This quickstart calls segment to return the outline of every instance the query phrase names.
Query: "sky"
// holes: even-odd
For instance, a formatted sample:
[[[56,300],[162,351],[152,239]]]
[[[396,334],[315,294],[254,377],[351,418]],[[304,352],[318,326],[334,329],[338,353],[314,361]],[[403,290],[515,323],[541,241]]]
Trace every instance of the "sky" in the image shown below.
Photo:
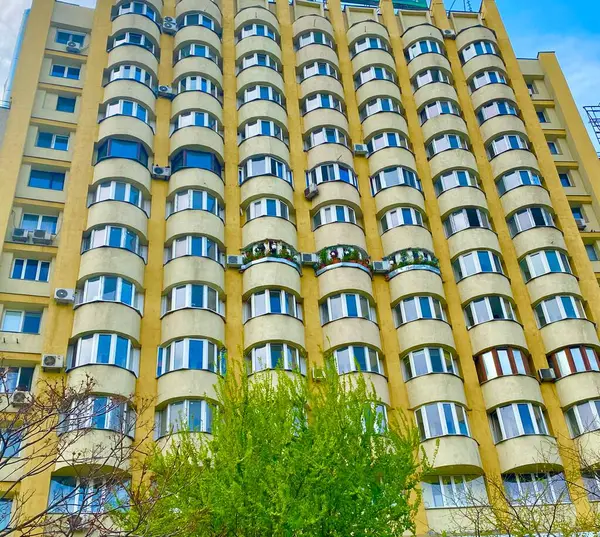
[[[538,51],[555,51],[582,114],[584,105],[595,105],[600,103],[600,0],[496,0],[518,57],[536,57]],[[31,0],[0,0],[3,8],[0,12],[0,95],[8,76],[14,47],[23,11],[31,5]],[[480,0],[445,0],[447,7],[462,10],[470,3],[475,10],[479,9]],[[76,0],[72,2],[91,7],[95,4],[95,0]],[[584,114],[584,122],[589,124]],[[600,152],[600,145],[596,145]]]

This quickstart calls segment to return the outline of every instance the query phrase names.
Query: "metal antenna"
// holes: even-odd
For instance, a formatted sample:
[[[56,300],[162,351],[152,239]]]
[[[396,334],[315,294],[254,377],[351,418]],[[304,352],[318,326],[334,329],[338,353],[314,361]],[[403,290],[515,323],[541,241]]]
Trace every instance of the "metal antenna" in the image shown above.
[[[600,144],[600,104],[593,106],[584,106],[584,110],[585,110],[588,116],[589,122],[590,123],[598,141]]]

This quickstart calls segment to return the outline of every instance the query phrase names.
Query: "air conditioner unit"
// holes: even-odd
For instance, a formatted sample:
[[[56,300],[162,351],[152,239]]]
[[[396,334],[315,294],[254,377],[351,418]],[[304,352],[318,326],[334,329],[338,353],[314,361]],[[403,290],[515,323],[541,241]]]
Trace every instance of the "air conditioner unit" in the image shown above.
[[[166,85],[159,85],[157,89],[157,93],[159,97],[161,97],[169,99],[173,99],[175,95],[174,89],[170,86]]]
[[[366,156],[368,153],[368,149],[366,144],[354,144],[354,154],[357,156]]]
[[[307,200],[311,200],[314,198],[318,195],[318,185],[316,184],[311,184],[305,189],[304,193],[305,197]]]
[[[447,29],[443,30],[443,36],[446,38],[451,39],[455,39],[456,37],[456,33],[454,30],[450,29]]]
[[[575,218],[576,223],[579,230],[581,231],[585,230],[587,224],[585,220],[581,218]]]
[[[388,260],[383,260],[381,261],[374,261],[373,264],[373,272],[377,274],[385,274],[389,271],[390,265]]]
[[[24,229],[20,228],[14,228],[12,234],[12,239],[16,242],[27,243],[29,239],[29,230]]]
[[[538,369],[538,375],[540,379],[540,381],[545,382],[553,382],[556,378],[556,376],[554,370],[550,368],[546,368],[542,369]]]
[[[74,53],[77,54],[81,52],[81,48],[82,48],[80,43],[74,41],[70,41],[66,43],[66,51],[70,53]]]
[[[21,390],[15,390],[10,396],[10,404],[13,406],[21,406],[29,404],[31,401],[31,393],[27,391]]]
[[[301,256],[301,261],[302,265],[313,265],[317,263],[319,259],[317,255],[318,254],[310,253],[302,253]]]
[[[315,367],[313,367],[312,370],[312,379],[317,382],[322,381],[326,378],[324,369]]]
[[[243,256],[239,255],[229,255],[226,257],[226,261],[227,267],[236,268],[240,268],[243,264]]]
[[[152,177],[155,179],[168,180],[171,174],[171,166],[164,166],[152,165]]]
[[[163,20],[162,24],[162,28],[163,32],[169,35],[175,35],[178,29],[176,21],[176,19],[172,17],[165,17]]]
[[[34,244],[45,245],[49,245],[52,243],[52,239],[53,235],[49,231],[37,229],[32,232],[32,241]]]
[[[54,292],[54,298],[57,303],[62,304],[73,304],[75,300],[75,293],[74,289],[62,288],[56,288]]]
[[[47,371],[60,371],[64,369],[64,355],[46,354],[42,354],[42,368]]]

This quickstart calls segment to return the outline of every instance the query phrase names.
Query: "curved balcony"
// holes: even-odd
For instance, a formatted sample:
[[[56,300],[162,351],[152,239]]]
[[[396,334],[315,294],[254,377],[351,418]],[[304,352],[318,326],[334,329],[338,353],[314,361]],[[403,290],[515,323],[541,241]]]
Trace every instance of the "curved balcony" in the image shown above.
[[[379,96],[386,96],[394,98],[398,101],[401,101],[400,89],[393,81],[374,79],[363,84],[356,90],[357,106],[360,108],[367,102]]]
[[[349,125],[346,116],[337,110],[329,109],[316,109],[310,112],[309,112],[303,116],[304,133],[307,133],[318,127],[325,126],[333,126],[338,128],[347,134],[349,131]]]
[[[210,16],[220,24],[222,17],[218,3],[211,0],[180,0],[176,6],[176,16],[177,18],[189,12],[195,13],[199,11]]]
[[[109,365],[87,364],[67,371],[67,386],[76,389],[80,392],[82,386],[87,386],[92,378],[94,385],[94,392],[115,395],[123,397],[130,398],[135,395],[136,385],[136,376],[131,371],[117,366]]]
[[[506,67],[502,59],[498,56],[490,54],[485,54],[471,58],[468,62],[463,65],[463,72],[467,80],[470,80],[473,75],[483,70],[489,69],[494,70],[499,70],[502,72],[506,72]]]
[[[224,244],[225,235],[224,224],[222,220],[215,215],[207,211],[199,210],[183,210],[170,215],[166,223],[166,236],[165,241],[170,242],[175,238],[180,236],[192,234],[202,234],[213,238],[218,242]]]
[[[276,58],[281,64],[282,56],[282,52],[279,44],[273,40],[265,36],[251,36],[246,38],[245,38],[237,43],[235,49],[235,55],[236,63],[243,57],[253,52],[259,51],[267,53]]]
[[[265,175],[254,177],[243,182],[241,186],[241,205],[246,206],[252,200],[267,195],[282,199],[287,202],[289,206],[294,206],[294,191],[292,186],[286,181],[279,178]],[[318,191],[321,192],[321,184]]]
[[[300,83],[298,96],[300,100],[304,99],[307,96],[316,93],[322,93],[324,92],[331,93],[336,96],[343,102],[345,98],[343,86],[339,80],[331,76],[319,75],[315,75],[304,80]],[[308,62],[312,63],[314,60]]]
[[[449,84],[436,82],[432,82],[421,87],[414,92],[413,96],[417,110],[420,110],[423,105],[438,100],[449,100],[455,102],[459,102],[458,96],[454,87]]]
[[[192,399],[200,397],[215,400],[217,399],[216,388],[218,381],[218,374],[205,370],[182,369],[169,372],[158,377],[157,382],[157,391],[156,404],[161,405],[177,399],[186,398]]]
[[[482,25],[475,25],[464,29],[458,32],[456,36],[456,46],[459,51],[470,43],[482,40],[491,41],[496,43],[497,41],[495,32],[489,28]]]
[[[86,431],[77,431],[62,433],[60,442],[63,447],[60,455],[57,459],[54,468],[57,472],[62,469],[68,469],[72,471],[73,467],[85,465],[86,466],[102,463],[102,468],[107,470],[111,468],[126,471],[130,468],[130,461],[126,455],[132,447],[133,439],[116,431],[101,429],[91,429]]]
[[[283,142],[277,138],[269,136],[254,136],[243,141],[239,146],[239,162],[242,162],[253,156],[267,154],[272,155],[289,164],[290,158],[290,154],[288,146]]]
[[[371,277],[368,271],[360,270],[347,266],[341,266],[334,270],[326,271],[319,275],[318,281],[319,287],[319,296],[322,297],[340,293],[350,290],[361,292],[373,297],[373,289]]]
[[[507,100],[512,102],[516,102],[516,97],[512,88],[508,84],[495,83],[493,84],[488,84],[479,88],[473,92],[471,98],[474,110],[477,110],[481,106],[486,103],[497,100]]]
[[[182,46],[198,41],[204,44],[211,46],[221,56],[222,45],[221,41],[216,33],[208,28],[198,25],[193,26],[187,26],[178,30],[174,38],[174,49],[176,53]]]
[[[518,472],[539,472],[542,468],[545,470],[562,470],[562,463],[558,451],[558,447],[555,439],[551,436],[535,435],[530,435],[512,438],[501,442],[496,445],[500,468],[500,473]]]
[[[347,31],[347,41],[351,47],[356,40],[365,36],[378,36],[388,43],[389,43],[390,39],[387,29],[384,25],[374,20],[362,20],[362,21],[352,24]]]
[[[275,217],[263,216],[246,222],[242,228],[242,244],[246,245],[261,241],[270,238],[288,243],[297,249],[297,230],[293,223],[284,219]]]
[[[452,71],[450,63],[446,57],[440,54],[434,53],[425,53],[416,57],[408,63],[409,76],[412,80],[418,72],[432,68],[439,68],[451,74]]]
[[[416,293],[431,294],[444,297],[444,293],[441,275],[438,268],[434,267],[436,266],[420,264],[424,262],[413,261],[412,264],[407,263],[401,266],[395,265],[396,270],[392,269],[388,275],[391,301],[392,303],[396,303],[402,299],[413,295]]]
[[[223,267],[218,263],[208,258],[196,256],[185,256],[173,259],[164,266],[163,279],[162,285],[164,290],[183,284],[190,282],[210,282],[211,286],[215,287],[220,291],[225,290],[225,272]]]
[[[480,126],[480,130],[484,143],[487,144],[490,140],[507,132],[517,132],[522,133],[526,136],[527,131],[523,122],[518,116],[512,115],[497,115],[483,122]]]
[[[501,406],[520,401],[536,402],[544,407],[544,403],[538,380],[534,376],[520,375],[511,375],[509,376],[502,376],[489,380],[481,385],[483,395],[486,408],[489,411]]]
[[[536,303],[540,300],[556,293],[580,296],[581,292],[577,279],[574,275],[565,273],[547,273],[547,274],[536,277],[526,283],[530,298],[531,303]]]
[[[278,263],[263,263],[247,268],[243,273],[243,288],[244,294],[269,287],[276,287],[289,290],[299,296],[301,295],[301,290],[300,275],[297,269],[290,265]]]
[[[330,181],[318,185],[319,192],[317,197],[312,200],[312,211],[316,207],[344,200],[346,204],[355,207],[361,207],[360,195],[356,187],[342,181]]]
[[[366,240],[364,232],[362,228],[356,224],[348,223],[335,222],[319,226],[314,232],[315,250],[321,250],[324,248],[342,243],[347,244],[352,244],[366,251]]]
[[[405,31],[401,35],[404,47],[407,48],[415,42],[424,39],[433,39],[443,43],[443,35],[440,29],[429,23],[423,23],[412,26]]]
[[[342,318],[325,324],[322,329],[323,333],[323,344],[325,350],[347,345],[356,341],[357,334],[360,334],[360,342],[376,348],[381,348],[381,343],[378,325],[371,321],[360,318]]]
[[[352,151],[347,147],[341,144],[336,144],[326,143],[315,146],[307,151],[307,165],[309,170],[323,163],[334,161],[344,164],[353,169],[354,161]]]
[[[301,271],[300,255],[292,246],[284,242],[273,239],[264,239],[256,243],[250,244],[242,248],[243,261],[242,272],[251,267],[259,265],[273,263],[290,266],[297,270],[300,275]]]
[[[360,377],[365,381],[367,393],[372,394],[374,399],[380,400],[384,404],[389,407],[391,404],[387,378],[383,375],[377,373],[361,372],[349,372],[341,375],[341,380],[344,388],[352,388],[358,384]]]
[[[139,102],[145,106],[148,110],[155,111],[156,105],[156,96],[151,88],[142,83],[133,80],[123,79],[119,79],[106,83],[104,90],[103,102],[107,102],[118,99],[127,99]]]
[[[100,161],[94,167],[92,183],[94,186],[98,183],[113,179],[119,179],[126,177],[130,183],[138,187],[149,196],[151,188],[151,176],[149,170],[138,162],[130,159],[111,158]]]
[[[384,255],[388,256],[399,250],[424,248],[433,252],[433,245],[431,233],[426,228],[419,226],[399,226],[388,230],[381,235]]]
[[[72,333],[72,337],[80,336],[95,332],[110,332],[122,334],[137,343],[140,341],[140,332],[141,316],[139,312],[133,308],[117,302],[91,302],[80,305],[75,309]]]
[[[551,207],[552,203],[549,195],[545,188],[541,186],[526,185],[522,185],[506,192],[501,198],[502,204],[505,214],[511,214],[520,208],[536,205],[541,205]]]
[[[561,231],[553,227],[535,227],[519,233],[513,237],[513,243],[518,258],[521,258],[528,253],[541,248],[548,247],[552,249],[560,249],[567,250]]]
[[[384,188],[375,195],[376,210],[378,215],[382,215],[389,210],[400,205],[418,207],[426,212],[424,196],[421,191],[409,186],[403,185]]]
[[[463,253],[471,250],[482,249],[496,251],[501,251],[497,236],[493,231],[483,228],[468,228],[454,234],[447,239],[451,259]]]
[[[600,432],[594,431],[579,436],[574,439],[575,447],[579,455],[582,467],[596,467],[600,459]]]
[[[145,263],[139,256],[125,249],[102,247],[89,250],[82,254],[81,259],[78,278],[80,280],[95,276],[101,274],[114,274],[122,276],[135,283],[138,287],[142,288],[144,280]]]
[[[577,403],[592,399],[597,399],[600,392],[600,372],[587,371],[585,372],[577,373],[558,378],[555,383],[557,393],[562,409],[567,408]]]
[[[148,50],[140,46],[132,45],[120,45],[110,50],[108,54],[107,68],[111,68],[120,64],[137,64],[142,66],[150,71],[154,74],[158,73],[158,59]]]
[[[134,205],[126,202],[115,201],[105,200],[107,201],[98,202],[91,205],[88,212],[87,227],[92,228],[102,225],[113,224],[119,224],[134,230],[146,241],[147,237],[148,217],[141,209]]]
[[[182,112],[186,112],[198,110],[209,112],[215,116],[223,124],[223,108],[221,103],[214,97],[207,93],[196,91],[185,91],[180,93],[172,100],[171,109],[171,121],[174,122],[175,118]]]
[[[465,122],[462,117],[452,114],[442,114],[427,120],[422,126],[423,135],[426,140],[430,140],[439,135],[449,132],[463,134],[468,140],[468,130]],[[434,159],[438,157],[449,151],[445,151],[435,156]]]
[[[372,65],[382,65],[388,67],[392,72],[396,71],[395,61],[391,53],[382,49],[369,49],[361,52],[353,57],[351,61],[354,75],[363,69]]]
[[[173,80],[179,80],[188,75],[193,76],[200,73],[213,80],[221,87],[223,87],[223,75],[221,70],[217,64],[205,57],[193,56],[189,56],[176,62],[173,67]]]
[[[433,466],[433,471],[456,474],[480,474],[482,471],[482,465],[477,442],[475,439],[464,436],[443,436],[443,437],[426,440],[420,444],[423,449],[427,458]]]
[[[550,354],[561,348],[574,345],[581,345],[598,346],[598,338],[594,323],[586,319],[566,319],[559,321],[550,323],[540,329],[540,331],[547,355]]]
[[[172,174],[168,184],[168,197],[177,191],[188,188],[202,188],[214,193],[221,199],[225,199],[225,190],[223,180],[214,173],[210,171],[198,168],[184,168]]]
[[[458,282],[458,288],[462,304],[469,303],[472,299],[491,294],[512,297],[512,292],[509,279],[504,275],[496,273],[481,273],[474,274],[463,279]]]
[[[476,355],[490,348],[496,347],[509,346],[521,348],[527,348],[524,332],[522,327],[517,321],[503,320],[491,320],[474,326],[469,329],[469,332],[473,354]]]
[[[305,348],[305,341],[304,326],[302,321],[288,315],[269,314],[256,317],[247,321],[244,325],[244,348],[249,349],[256,345],[274,340],[291,344],[296,347],[301,348]]]
[[[400,325],[396,330],[401,353],[405,353],[415,349],[433,344],[440,345],[447,348],[455,348],[451,325],[444,321],[433,319],[420,319]]]
[[[404,117],[396,113],[388,112],[380,112],[366,118],[362,123],[363,135],[364,140],[369,139],[374,135],[380,132],[389,131],[401,131],[404,135],[408,137],[408,126]]]
[[[217,314],[208,310],[200,309],[188,308],[173,311],[163,316],[161,323],[161,345],[176,339],[196,336],[210,339],[214,341],[221,342],[225,341],[225,323],[223,318]]]
[[[235,16],[234,21],[235,33],[239,32],[242,26],[255,22],[260,22],[268,24],[279,34],[279,23],[275,14],[265,7],[258,5],[240,9]]]
[[[325,273],[343,268],[349,268],[363,271],[371,277],[372,273],[371,263],[366,251],[353,245],[341,245],[337,245],[325,248],[318,252],[319,262],[314,266],[316,274],[319,278]]]
[[[386,168],[398,166],[404,166],[412,170],[416,170],[416,165],[414,155],[410,150],[399,147],[388,147],[377,150],[368,156],[369,172],[371,176]]]
[[[120,15],[113,20],[112,25],[111,32],[113,36],[126,31],[134,30],[149,35],[156,43],[160,43],[161,31],[158,24],[147,17],[143,15],[134,13],[130,13],[126,14]]]
[[[312,14],[297,18],[293,23],[292,29],[294,38],[307,31],[318,30],[325,32],[331,36],[335,35],[333,27],[331,23],[328,19],[320,15]]]
[[[296,65],[301,66],[307,63],[311,63],[315,61],[326,61],[334,65],[339,71],[339,60],[336,51],[326,45],[315,43],[300,48],[296,53]]]
[[[253,101],[241,106],[238,111],[238,125],[243,125],[250,121],[263,118],[267,118],[280,124],[287,128],[288,123],[286,110],[281,106],[274,102],[263,100],[258,101]]]
[[[188,126],[177,130],[170,136],[170,150],[172,155],[182,148],[193,146],[196,148],[200,147],[214,151],[224,160],[225,153],[224,150],[224,141],[222,136],[213,130],[206,127]]]
[[[446,215],[456,210],[466,207],[477,207],[488,210],[486,197],[484,192],[480,188],[465,186],[467,187],[455,187],[441,193],[438,198],[439,211],[442,215]]]
[[[440,401],[448,401],[458,403],[466,407],[467,403],[465,394],[463,381],[460,377],[450,374],[438,374],[434,373],[415,377],[405,382],[410,408],[414,409],[423,405]]]
[[[153,152],[154,142],[154,132],[150,126],[145,122],[133,117],[122,115],[115,115],[102,120],[99,125],[98,134],[98,139],[101,140],[110,137],[117,137],[127,133],[128,137],[132,137],[139,141],[143,142],[146,147],[150,149],[149,153]]]
[[[474,155],[469,151],[462,149],[449,149],[436,154],[429,162],[432,176],[436,177],[442,173],[453,169],[466,168],[477,172],[478,169]]]

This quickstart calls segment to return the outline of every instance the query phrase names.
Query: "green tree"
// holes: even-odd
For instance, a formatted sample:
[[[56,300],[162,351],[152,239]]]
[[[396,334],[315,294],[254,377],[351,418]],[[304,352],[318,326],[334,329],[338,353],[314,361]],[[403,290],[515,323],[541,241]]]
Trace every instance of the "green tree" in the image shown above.
[[[418,432],[401,415],[391,411],[383,412],[381,403],[374,400],[372,388],[360,377],[350,382],[328,366],[324,380],[309,387],[305,379],[293,378],[284,372],[259,374],[248,380],[245,375],[229,375],[218,387],[218,398],[212,434],[203,436],[188,432],[171,435],[169,449],[155,448],[148,465],[153,476],[151,485],[132,494],[131,508],[121,514],[117,523],[126,531],[135,528],[135,535],[146,537],[185,536],[214,537],[363,536],[392,537],[414,529],[414,518],[420,501],[419,484],[426,464],[420,460]]]

